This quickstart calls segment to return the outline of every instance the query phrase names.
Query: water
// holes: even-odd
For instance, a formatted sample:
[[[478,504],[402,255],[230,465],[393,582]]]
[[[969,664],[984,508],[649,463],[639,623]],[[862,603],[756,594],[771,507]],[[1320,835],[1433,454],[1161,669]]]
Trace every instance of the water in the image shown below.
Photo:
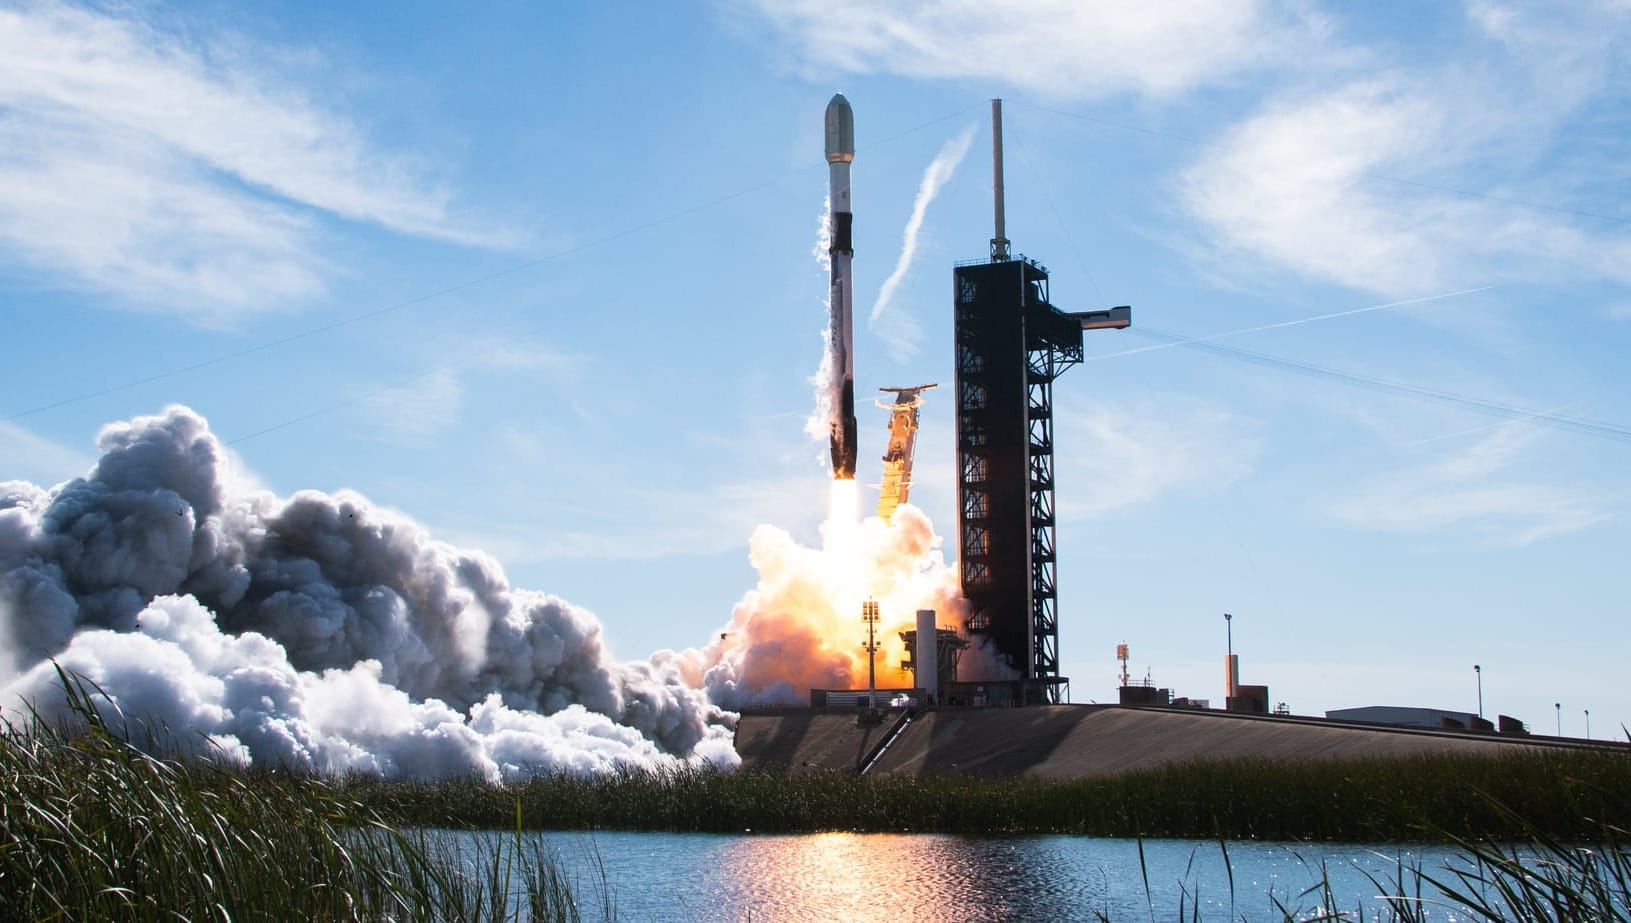
[[[1399,860],[1430,870],[1441,868],[1455,852],[1444,847],[1325,845],[1233,842],[1221,847],[1217,841],[1144,840],[1130,840],[1060,836],[991,837],[915,834],[863,834],[739,835],[603,832],[546,834],[546,840],[563,865],[588,919],[599,919],[603,880],[621,921],[977,921],[1162,920],[1187,919],[1198,905],[1200,920],[1279,920],[1312,916],[1321,906],[1323,875],[1339,910],[1371,919],[1386,909],[1367,873],[1385,884],[1397,878]],[[1467,918],[1446,908],[1430,917],[1447,921]],[[495,837],[494,833],[449,834],[454,837]]]

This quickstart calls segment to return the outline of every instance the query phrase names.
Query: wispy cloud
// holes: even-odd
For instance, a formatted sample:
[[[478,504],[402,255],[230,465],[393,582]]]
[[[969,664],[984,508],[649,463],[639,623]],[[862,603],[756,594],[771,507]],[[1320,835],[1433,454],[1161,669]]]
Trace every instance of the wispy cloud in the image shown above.
[[[974,126],[970,126],[959,135],[949,140],[931,162],[922,176],[911,214],[904,229],[902,247],[894,269],[881,286],[869,316],[869,323],[873,328],[886,336],[886,349],[894,360],[906,361],[915,356],[921,339],[921,325],[909,314],[890,311],[895,293],[910,270],[916,254],[918,240],[929,205],[933,202],[940,189],[954,174],[966,154],[974,136]]]
[[[0,480],[24,480],[47,486],[84,474],[96,466],[94,457],[40,436],[16,424],[0,420],[0,458],[4,459],[0,472]]]
[[[1260,450],[1255,424],[1220,409],[1173,397],[1156,406],[1149,401],[1115,408],[1103,404],[1087,410],[1056,410],[1057,443],[1071,448],[1059,461],[1060,467],[1075,466],[1076,470],[1061,472],[1060,479],[1073,485],[1068,495],[1060,498],[1059,511],[1063,517],[1091,518],[1153,501],[1177,491],[1216,489],[1248,474]]]
[[[542,372],[552,376],[574,379],[583,374],[591,364],[591,357],[564,351],[550,344],[526,337],[468,336],[457,347],[465,363],[510,370]]]
[[[1234,255],[1249,254],[1305,275],[1391,296],[1498,280],[1536,280],[1569,273],[1631,282],[1631,235],[1575,226],[1566,220],[1504,202],[1460,196],[1419,186],[1394,184],[1378,177],[1421,174],[1423,166],[1454,173],[1473,152],[1457,149],[1468,137],[1455,126],[1465,117],[1452,98],[1403,80],[1378,80],[1354,84],[1337,91],[1276,102],[1227,134],[1220,146],[1182,176],[1181,193],[1186,209],[1206,227],[1221,250]]]
[[[439,530],[439,536],[456,544],[484,549],[509,565],[560,560],[644,560],[674,556],[709,555],[741,548],[757,526],[768,523],[788,527],[819,515],[830,480],[817,472],[710,485],[687,485],[670,489],[640,485],[625,478],[609,478],[620,486],[613,503],[598,503],[593,528],[539,528],[537,520],[530,517],[525,522],[484,520],[477,528]]]
[[[1333,506],[1330,512],[1340,520],[1359,527],[1398,533],[1429,533],[1447,530],[1476,534],[1501,543],[1522,545],[1583,529],[1608,518],[1599,499],[1584,492],[1542,484],[1524,483],[1513,477],[1502,477],[1535,439],[1538,431],[1517,422],[1503,426],[1459,453],[1431,462],[1407,473],[1377,481],[1354,496]]]
[[[421,443],[444,432],[456,423],[464,402],[465,390],[457,372],[450,368],[441,368],[402,385],[383,389],[372,394],[363,403],[368,422],[399,441],[407,443]]]
[[[468,336],[457,334],[439,344],[438,349],[460,355],[459,366],[473,373],[480,371],[493,372],[525,378],[550,394],[554,402],[568,409],[582,422],[593,423],[598,419],[584,399],[584,395],[594,393],[587,380],[595,360],[586,355],[564,351],[549,343],[522,335],[506,337],[492,334]]]
[[[1318,19],[1285,13],[1280,6],[1253,0],[1196,0],[1150,4],[1084,3],[1077,0],[1013,0],[997,8],[979,0],[922,0],[884,4],[853,0],[737,0],[727,7],[751,9],[786,42],[796,63],[804,68],[852,73],[890,73],[915,78],[997,81],[1057,98],[1089,98],[1124,92],[1154,97],[1169,96],[1261,66],[1294,61],[1325,33]]]
[[[238,35],[211,44],[159,30],[135,18],[44,2],[0,11],[0,236],[13,260],[41,271],[47,282],[97,289],[137,301],[209,317],[304,298],[322,291],[327,270],[315,239],[320,214],[374,224],[396,232],[472,244],[497,244],[503,238],[466,227],[449,215],[451,194],[427,178],[421,164],[371,145],[348,117],[321,104],[322,87],[276,72],[265,63],[286,56],[275,49],[253,49]]]
[[[1603,205],[1617,161],[1586,165],[1571,151],[1572,168],[1562,173],[1535,171],[1534,165],[1555,153],[1561,131],[1618,91],[1604,71],[1631,42],[1631,23],[1587,4],[1555,17],[1489,3],[1473,3],[1467,30],[1441,59],[1291,89],[1266,100],[1253,115],[1226,131],[1181,177],[1177,188],[1184,208],[1199,222],[1220,263],[1284,268],[1306,276],[1393,296],[1487,282],[1591,278],[1631,282],[1631,238],[1622,215]]]

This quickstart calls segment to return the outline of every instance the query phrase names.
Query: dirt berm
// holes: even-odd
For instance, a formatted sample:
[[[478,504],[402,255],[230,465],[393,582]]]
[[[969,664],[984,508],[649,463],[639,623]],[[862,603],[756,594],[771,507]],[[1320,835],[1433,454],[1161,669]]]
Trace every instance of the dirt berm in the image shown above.
[[[908,720],[892,740],[888,735],[903,719],[903,713],[891,713],[879,724],[859,724],[856,713],[810,711],[743,715],[735,736],[745,769],[774,772],[808,770],[852,771],[871,760],[871,774],[1006,776],[1069,778],[1111,775],[1171,763],[1256,758],[1287,761],[1398,758],[1437,753],[1491,753],[1515,746],[1554,746],[1561,742],[1470,733],[1345,724],[1318,719],[1108,706],[1064,705],[1005,709],[936,709]]]

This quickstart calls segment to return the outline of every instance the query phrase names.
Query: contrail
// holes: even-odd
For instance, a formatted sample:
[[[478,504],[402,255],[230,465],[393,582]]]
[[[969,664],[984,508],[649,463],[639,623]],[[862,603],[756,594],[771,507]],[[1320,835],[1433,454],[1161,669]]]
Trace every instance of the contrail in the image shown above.
[[[1532,416],[1518,416],[1492,424],[1410,441],[1404,445],[1417,446],[1473,435],[1532,420],[1545,423],[1546,419],[1556,417],[1577,404],[1576,403],[1561,405],[1554,409],[1534,412]]]
[[[869,315],[869,323],[875,325],[889,306],[896,291],[911,267],[917,247],[917,242],[928,207],[936,197],[940,189],[954,174],[967,152],[976,128],[971,125],[960,134],[948,141],[924,171],[910,217],[903,232],[903,245],[893,271],[883,283]],[[915,351],[915,343],[891,337],[891,352],[905,352],[908,356]]]
[[[1267,330],[1301,325],[1314,322],[1457,297],[1489,291],[1494,286],[1482,286],[1475,288],[1370,306],[1287,321],[1279,322],[1191,338],[1161,333],[1161,336],[1171,338],[1168,342],[1087,357],[1083,361],[1094,361],[1207,342]]]

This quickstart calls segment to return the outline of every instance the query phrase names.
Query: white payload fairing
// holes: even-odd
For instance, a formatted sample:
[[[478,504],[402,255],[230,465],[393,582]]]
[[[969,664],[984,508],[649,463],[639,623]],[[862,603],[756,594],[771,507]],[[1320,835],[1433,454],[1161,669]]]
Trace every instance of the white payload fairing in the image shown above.
[[[850,167],[855,152],[853,111],[842,93],[834,95],[825,110],[825,154],[829,165],[830,311],[829,334],[831,414],[830,425],[830,445],[834,479],[854,480],[857,460],[857,424],[854,404],[852,238]]]

